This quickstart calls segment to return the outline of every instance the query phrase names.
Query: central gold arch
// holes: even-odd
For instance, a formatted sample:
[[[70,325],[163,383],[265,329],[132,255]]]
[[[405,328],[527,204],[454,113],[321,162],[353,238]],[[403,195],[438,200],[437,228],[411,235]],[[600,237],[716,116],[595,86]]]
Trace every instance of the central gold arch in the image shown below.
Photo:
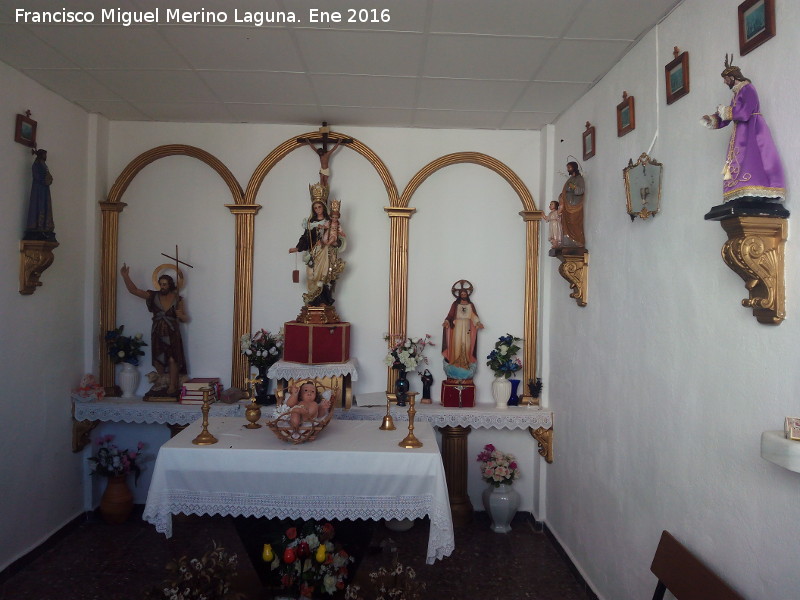
[[[408,238],[410,217],[417,210],[409,206],[411,198],[422,183],[436,171],[455,164],[472,163],[494,171],[510,184],[520,199],[523,209],[520,213],[526,226],[526,261],[524,294],[523,382],[536,378],[537,364],[538,298],[539,234],[539,224],[543,217],[542,211],[538,210],[532,195],[520,178],[507,165],[488,155],[475,152],[459,152],[443,156],[432,161],[417,172],[407,185],[397,203],[385,208],[391,220],[390,273],[390,307],[389,330],[391,336],[406,337],[408,284]],[[526,385],[523,385],[523,403],[533,402]],[[391,391],[392,378],[391,371],[387,376],[387,391]]]

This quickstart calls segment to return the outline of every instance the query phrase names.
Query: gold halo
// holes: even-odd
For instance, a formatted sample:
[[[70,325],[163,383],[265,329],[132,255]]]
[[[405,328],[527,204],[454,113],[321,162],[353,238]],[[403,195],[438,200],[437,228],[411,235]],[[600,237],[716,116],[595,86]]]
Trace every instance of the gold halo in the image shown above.
[[[165,263],[155,268],[152,275],[152,281],[154,289],[158,290],[159,288],[158,280],[164,272],[168,270],[175,271],[176,267],[174,263]],[[177,276],[176,286],[178,292],[184,287],[184,274],[178,267],[177,272]]]
[[[468,280],[462,279],[455,282],[451,288],[451,293],[457,300],[460,296],[460,292],[464,290],[468,291],[468,297],[470,297],[474,290],[473,285]]]

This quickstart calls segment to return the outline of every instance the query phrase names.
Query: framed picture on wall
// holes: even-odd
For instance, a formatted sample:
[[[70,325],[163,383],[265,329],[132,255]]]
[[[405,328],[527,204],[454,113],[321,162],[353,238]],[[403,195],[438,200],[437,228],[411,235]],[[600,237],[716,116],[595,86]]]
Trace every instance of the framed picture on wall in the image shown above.
[[[738,6],[739,39],[740,55],[745,55],[776,35],[776,28],[774,0],[746,0]]]
[[[617,123],[618,137],[622,137],[635,129],[635,111],[634,96],[628,96],[627,91],[623,91],[623,99],[621,103],[617,105],[616,109],[617,113]]]
[[[16,116],[15,137],[15,141],[24,145],[35,148],[36,146],[36,134],[37,122],[29,117],[31,113],[27,110],[26,115],[18,114]]]
[[[595,134],[595,129],[587,120],[586,125],[586,130],[582,133],[583,161],[587,160],[593,157],[595,153],[595,147],[596,143]]]
[[[689,67],[689,52],[681,53],[676,45],[673,52],[675,58],[665,66],[666,98],[667,104],[671,104],[680,98],[688,94],[690,90]]]

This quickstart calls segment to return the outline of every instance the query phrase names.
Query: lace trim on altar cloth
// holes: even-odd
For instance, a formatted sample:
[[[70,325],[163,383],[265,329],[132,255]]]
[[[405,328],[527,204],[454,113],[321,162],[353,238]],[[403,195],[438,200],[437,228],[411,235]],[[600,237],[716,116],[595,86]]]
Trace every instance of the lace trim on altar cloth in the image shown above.
[[[107,398],[101,401],[89,402],[75,402],[75,412],[74,417],[76,421],[91,420],[113,422],[188,425],[201,417],[200,405],[186,405],[178,403],[156,403],[137,400],[123,400],[111,398]],[[227,404],[216,402],[210,408],[210,417],[231,417],[244,416],[245,405],[239,403]]]
[[[353,358],[344,363],[321,364],[309,365],[284,361],[278,361],[270,367],[267,373],[267,377],[274,379],[292,379],[296,380],[305,378],[309,379],[350,375],[352,381],[358,381],[357,366],[357,360]]]
[[[142,518],[168,537],[172,537],[172,514],[181,514],[259,517],[287,519],[348,519],[352,520],[409,519],[430,517],[430,531],[426,559],[428,565],[451,554],[454,549],[454,533],[450,516],[444,508],[435,504],[432,495],[417,496],[379,497],[308,496],[258,495],[181,491],[157,494],[155,498],[149,498]]]
[[[529,427],[549,429],[553,428],[553,419],[552,412],[528,410],[526,409],[519,412],[510,412],[504,411],[495,413],[485,412],[471,412],[471,409],[433,409],[417,408],[415,415],[415,420],[426,420],[436,427],[465,427],[499,429],[525,429]],[[333,418],[344,420],[376,420],[375,413],[353,409],[345,411],[336,411]],[[394,420],[407,421],[408,416],[407,410],[393,407],[390,411]]]

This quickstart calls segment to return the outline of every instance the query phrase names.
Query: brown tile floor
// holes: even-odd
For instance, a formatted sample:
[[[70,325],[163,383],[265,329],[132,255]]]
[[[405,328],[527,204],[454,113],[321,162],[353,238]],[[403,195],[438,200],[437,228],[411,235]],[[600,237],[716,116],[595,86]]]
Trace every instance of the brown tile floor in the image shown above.
[[[38,557],[7,569],[0,584],[0,600],[143,600],[150,588],[164,580],[166,563],[181,555],[200,556],[207,550],[212,539],[240,555],[240,578],[236,588],[246,592],[249,600],[268,600],[273,594],[263,589],[245,549],[234,519],[219,517],[190,517],[174,521],[174,536],[168,540],[151,525],[133,517],[123,525],[107,525],[92,514],[38,552]],[[395,544],[401,562],[414,567],[420,580],[426,582],[427,590],[423,597],[438,600],[492,599],[588,600],[594,597],[573,574],[571,568],[545,534],[536,532],[528,516],[518,514],[510,534],[495,534],[489,530],[487,516],[478,512],[470,525],[456,529],[456,549],[451,556],[433,565],[424,565],[428,533],[427,521],[420,521],[408,532],[392,532],[379,523],[361,527],[362,535],[371,537],[363,559],[355,574],[355,582],[367,586],[369,572],[390,563],[388,553],[379,549]]]

